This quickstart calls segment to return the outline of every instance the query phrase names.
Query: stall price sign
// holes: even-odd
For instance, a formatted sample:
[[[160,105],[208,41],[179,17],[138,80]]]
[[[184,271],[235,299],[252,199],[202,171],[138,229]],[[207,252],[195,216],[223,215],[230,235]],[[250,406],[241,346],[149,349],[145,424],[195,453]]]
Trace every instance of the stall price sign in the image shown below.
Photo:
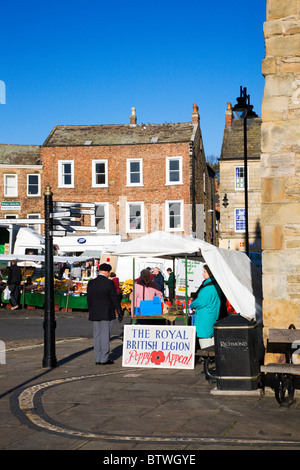
[[[136,325],[124,325],[123,356],[122,367],[143,367],[158,368],[181,369],[194,369],[195,342],[196,332],[195,326],[178,326]]]

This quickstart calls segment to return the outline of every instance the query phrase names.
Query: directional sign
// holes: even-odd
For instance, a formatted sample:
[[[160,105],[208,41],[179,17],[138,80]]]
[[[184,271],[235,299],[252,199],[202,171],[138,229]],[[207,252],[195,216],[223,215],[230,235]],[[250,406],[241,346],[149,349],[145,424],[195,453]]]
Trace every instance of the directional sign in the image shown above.
[[[54,231],[49,231],[49,235],[52,236],[64,236],[66,235],[66,231],[56,231],[52,230]]]
[[[67,225],[70,226],[81,226],[81,222],[80,221],[76,221],[75,218],[72,218],[68,219],[55,219],[53,223],[58,224],[63,226]]]
[[[74,210],[72,206],[71,211],[71,215],[74,216],[80,217],[80,215],[85,214],[89,215],[93,215],[95,214],[95,210],[93,209],[77,209],[76,207]]]
[[[71,212],[69,211],[60,211],[56,212],[56,210],[54,213],[50,213],[50,218],[58,218],[69,217],[71,216]]]
[[[54,206],[57,207],[66,207],[83,208],[93,208],[95,207],[95,203],[87,203],[69,202],[59,202],[55,201],[57,202],[53,202]]]
[[[55,230],[63,231],[77,232],[86,231],[90,232],[93,231],[97,231],[97,227],[93,226],[82,226],[64,225],[62,226],[58,225],[54,225]]]

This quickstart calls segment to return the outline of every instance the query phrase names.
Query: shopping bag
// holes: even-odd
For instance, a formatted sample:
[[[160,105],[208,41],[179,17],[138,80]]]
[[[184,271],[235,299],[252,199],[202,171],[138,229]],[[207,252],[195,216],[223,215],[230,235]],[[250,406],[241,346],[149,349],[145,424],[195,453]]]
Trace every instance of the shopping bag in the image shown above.
[[[4,300],[8,300],[10,299],[10,295],[11,293],[9,288],[7,287],[6,287],[3,293],[3,296]]]

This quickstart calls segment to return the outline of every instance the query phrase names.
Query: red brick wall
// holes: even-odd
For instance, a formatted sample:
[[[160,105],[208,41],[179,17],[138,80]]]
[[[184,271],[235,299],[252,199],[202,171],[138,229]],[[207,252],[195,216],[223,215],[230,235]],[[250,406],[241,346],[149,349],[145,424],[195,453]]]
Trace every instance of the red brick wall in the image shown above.
[[[12,202],[21,202],[21,211],[7,210],[0,211],[0,218],[4,218],[5,214],[15,215],[19,218],[26,218],[28,214],[37,213],[41,214],[41,218],[45,217],[44,216],[44,208],[42,176],[41,177],[41,196],[35,196],[27,197],[27,174],[33,174],[38,173],[42,174],[42,169],[38,170],[23,168],[18,168],[16,165],[16,168],[0,168],[0,179],[1,183],[0,187],[1,195],[1,201]],[[4,197],[4,174],[16,174],[18,179],[18,195],[14,197]]]
[[[62,201],[89,202],[107,202],[113,205],[116,211],[115,215],[118,221],[121,217],[117,203],[120,197],[126,197],[128,201],[144,201],[145,207],[148,211],[148,217],[151,218],[151,204],[162,204],[164,209],[165,200],[184,200],[185,204],[190,204],[190,166],[189,143],[175,143],[171,144],[127,145],[120,146],[86,147],[42,147],[41,152],[41,159],[44,166],[42,187],[49,183],[53,193],[53,200]],[[166,177],[166,159],[170,156],[182,156],[183,180],[184,185],[175,185],[171,186],[165,185]],[[143,158],[143,187],[126,187],[127,181],[127,169],[126,162],[127,158]],[[75,188],[65,189],[58,188],[58,160],[74,160],[74,170],[75,176],[74,180]],[[108,159],[108,188],[92,188],[92,163],[93,159]],[[163,230],[160,222],[158,229]],[[85,217],[85,224],[89,223]]]

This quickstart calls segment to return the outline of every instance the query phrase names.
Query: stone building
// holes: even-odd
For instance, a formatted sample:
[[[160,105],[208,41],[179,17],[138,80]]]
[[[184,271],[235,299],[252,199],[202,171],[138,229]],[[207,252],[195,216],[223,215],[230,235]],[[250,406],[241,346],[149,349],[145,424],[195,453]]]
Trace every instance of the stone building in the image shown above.
[[[194,105],[191,122],[162,124],[137,124],[137,118],[133,107],[129,124],[121,125],[69,126],[56,126],[41,147],[41,160],[43,167],[43,187],[50,183],[55,201],[92,202],[96,204],[96,216],[85,216],[84,225],[96,225],[98,234],[121,234],[123,240],[130,239],[159,230],[170,231],[186,235],[193,235],[211,241],[215,235],[211,213],[214,209],[214,174],[207,167],[203,147],[198,107]]]
[[[263,305],[264,325],[268,327],[287,327],[292,323],[299,329],[300,299],[300,0],[268,0],[266,19],[264,26],[265,48],[265,58],[262,64],[262,70],[265,77],[265,88],[262,106],[262,145],[261,166],[262,188],[262,239],[263,257],[262,255],[264,301]]]
[[[222,248],[241,251],[245,251],[245,203],[244,180],[244,134],[243,121],[234,118],[232,110],[232,104],[228,102],[225,114],[225,125],[220,160],[220,231],[219,246]],[[248,193],[249,248],[249,256],[257,267],[261,268],[261,189],[260,166],[261,140],[261,119],[257,118],[252,121],[248,121],[247,138]]]

